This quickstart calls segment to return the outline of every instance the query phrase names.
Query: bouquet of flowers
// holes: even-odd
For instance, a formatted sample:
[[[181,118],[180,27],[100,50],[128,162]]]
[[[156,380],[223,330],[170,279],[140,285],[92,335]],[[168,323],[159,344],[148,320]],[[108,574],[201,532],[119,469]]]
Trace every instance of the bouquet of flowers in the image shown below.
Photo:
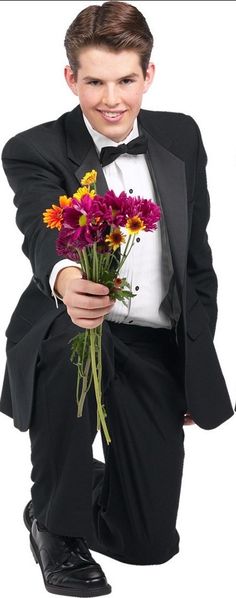
[[[84,277],[91,281],[100,283],[108,287],[110,297],[121,301],[126,305],[125,299],[134,297],[127,279],[118,277],[120,270],[133,246],[136,234],[143,230],[147,232],[157,228],[157,224],[160,219],[160,208],[151,200],[130,197],[123,192],[117,197],[113,190],[109,190],[102,196],[98,195],[96,191],[97,172],[93,170],[85,174],[81,181],[81,185],[71,197],[59,196],[59,205],[54,204],[43,213],[43,222],[52,229],[57,228],[59,232],[56,242],[56,248],[58,255],[62,255],[79,263]],[[80,333],[71,340],[71,360],[77,367],[77,381],[76,396],[78,408],[77,416],[82,417],[85,398],[93,380],[97,405],[97,431],[102,427],[108,445],[111,441],[105,420],[107,415],[102,399],[101,383],[102,379],[102,353],[101,349],[102,329],[102,324],[93,329],[85,329],[84,333]],[[123,255],[118,260],[114,252],[120,248],[121,244],[125,244]],[[120,228],[124,227],[127,232],[127,240]]]

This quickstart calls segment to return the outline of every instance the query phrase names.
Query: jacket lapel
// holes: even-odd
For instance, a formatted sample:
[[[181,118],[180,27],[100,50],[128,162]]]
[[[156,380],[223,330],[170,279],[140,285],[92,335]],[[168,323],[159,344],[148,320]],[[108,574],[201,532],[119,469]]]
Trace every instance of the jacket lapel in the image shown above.
[[[85,173],[90,171],[94,169],[97,171],[97,179],[96,186],[98,195],[104,195],[108,188],[105,177],[100,163],[98,157],[95,147],[91,145],[90,149],[79,167],[75,171],[75,175],[79,182],[80,182]]]
[[[80,182],[85,173],[94,169],[97,171],[97,193],[103,195],[108,189],[106,181],[98,156],[94,143],[85,125],[80,106],[76,106],[75,109],[68,113],[66,124],[66,133],[67,153],[69,158],[76,166],[74,173],[80,184]]]
[[[188,223],[187,200],[187,190],[185,172],[185,162],[173,154],[157,141],[144,126],[142,119],[141,128],[145,133],[148,139],[148,146],[147,161],[157,197],[157,201],[160,205],[164,218],[168,235],[173,264],[179,290],[183,287],[187,255],[187,239]],[[171,140],[167,141],[166,146],[171,145]]]

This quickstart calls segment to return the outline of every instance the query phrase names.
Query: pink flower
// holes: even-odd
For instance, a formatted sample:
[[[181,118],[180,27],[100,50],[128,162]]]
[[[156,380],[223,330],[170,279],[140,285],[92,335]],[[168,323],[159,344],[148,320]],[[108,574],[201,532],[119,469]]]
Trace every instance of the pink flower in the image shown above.
[[[139,215],[142,221],[144,222],[145,226],[145,231],[147,232],[156,229],[156,225],[159,220],[160,220],[161,216],[161,211],[160,207],[151,200],[143,199],[141,202]]]
[[[126,221],[126,207],[127,195],[123,192],[118,196],[116,196],[113,190],[108,190],[104,196],[96,196],[94,201],[94,205],[98,211],[102,218],[106,220],[107,224],[111,225],[115,227],[124,226]]]

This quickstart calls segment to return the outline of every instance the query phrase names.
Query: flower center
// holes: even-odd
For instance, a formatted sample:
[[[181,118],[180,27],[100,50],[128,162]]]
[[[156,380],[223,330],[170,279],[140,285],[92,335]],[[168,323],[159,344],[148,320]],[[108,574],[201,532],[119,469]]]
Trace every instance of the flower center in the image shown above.
[[[87,222],[87,216],[83,214],[82,214],[79,218],[78,222],[79,226],[85,226]]]

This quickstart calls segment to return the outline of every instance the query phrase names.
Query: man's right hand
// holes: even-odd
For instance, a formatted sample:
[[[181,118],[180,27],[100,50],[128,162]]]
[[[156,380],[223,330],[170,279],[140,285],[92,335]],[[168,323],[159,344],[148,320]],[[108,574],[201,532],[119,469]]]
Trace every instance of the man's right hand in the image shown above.
[[[67,309],[67,312],[73,323],[80,327],[88,329],[96,328],[102,323],[106,314],[110,312],[115,302],[110,299],[109,294],[109,288],[102,284],[93,282],[82,278],[82,273],[80,269],[72,266],[62,269],[57,276],[54,287],[55,291],[59,293]]]

